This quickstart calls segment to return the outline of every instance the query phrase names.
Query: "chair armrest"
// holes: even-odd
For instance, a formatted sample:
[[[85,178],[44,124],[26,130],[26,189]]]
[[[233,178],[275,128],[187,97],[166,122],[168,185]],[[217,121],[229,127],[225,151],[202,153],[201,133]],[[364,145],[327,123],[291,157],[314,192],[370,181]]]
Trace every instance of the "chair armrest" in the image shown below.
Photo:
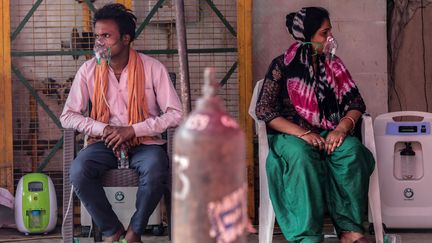
[[[63,134],[63,141],[64,139],[63,148],[63,155],[64,163],[69,163],[74,159],[75,155],[75,130],[73,129],[64,129]]]
[[[255,121],[256,130],[257,136],[258,134],[259,152],[259,161],[264,163],[264,169],[265,167],[265,163],[268,153],[268,143],[266,126],[265,122],[261,121],[257,120],[259,121]]]
[[[373,124],[372,117],[368,114],[363,114],[362,117],[362,125],[361,123],[362,128],[361,131],[362,143],[370,150],[376,160],[376,150],[374,136]]]

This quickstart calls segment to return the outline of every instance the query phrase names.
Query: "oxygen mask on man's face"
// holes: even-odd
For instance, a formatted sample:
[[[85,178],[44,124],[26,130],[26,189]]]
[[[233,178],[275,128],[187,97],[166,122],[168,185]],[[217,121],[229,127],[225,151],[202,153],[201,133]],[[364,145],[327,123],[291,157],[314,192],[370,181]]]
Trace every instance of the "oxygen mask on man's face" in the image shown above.
[[[104,43],[104,41],[98,40],[97,41],[96,39],[95,44],[93,49],[96,60],[98,64],[101,64],[101,61],[104,59],[109,64],[111,57],[111,48]]]
[[[337,43],[335,39],[332,35],[329,35],[326,40],[323,46],[323,52],[326,56],[328,59],[332,60],[336,52],[337,47],[338,47]]]

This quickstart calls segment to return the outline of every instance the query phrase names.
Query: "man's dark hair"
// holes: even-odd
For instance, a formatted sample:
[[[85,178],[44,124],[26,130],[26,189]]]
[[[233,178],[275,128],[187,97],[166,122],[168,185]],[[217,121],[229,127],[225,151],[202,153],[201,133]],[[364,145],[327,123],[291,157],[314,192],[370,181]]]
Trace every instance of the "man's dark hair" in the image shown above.
[[[129,8],[128,10],[124,5],[117,3],[112,4],[108,4],[97,10],[95,14],[93,20],[93,26],[95,26],[96,22],[102,20],[106,20],[110,19],[115,21],[118,27],[121,36],[128,34],[131,38],[131,43],[135,38],[136,20],[137,20],[136,16],[132,12]]]

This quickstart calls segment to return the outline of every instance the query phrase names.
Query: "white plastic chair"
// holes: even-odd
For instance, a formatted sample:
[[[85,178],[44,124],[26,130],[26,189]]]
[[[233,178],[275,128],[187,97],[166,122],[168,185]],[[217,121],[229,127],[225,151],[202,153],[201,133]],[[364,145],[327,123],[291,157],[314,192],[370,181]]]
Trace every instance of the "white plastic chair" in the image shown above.
[[[256,83],[249,108],[249,115],[255,120],[256,132],[258,136],[259,160],[260,196],[259,194],[259,243],[270,243],[272,242],[275,219],[274,211],[270,200],[268,186],[266,171],[266,160],[268,153],[268,143],[265,122],[257,119],[255,111],[257,101],[263,84],[263,80],[261,80]],[[377,243],[383,243],[383,232],[381,213],[380,195],[379,186],[377,165],[375,163],[375,169],[370,178],[369,195],[369,207],[373,222],[376,240]],[[363,115],[362,130],[362,142],[372,153],[375,159],[376,157],[376,153],[373,129],[372,122],[372,118],[368,115]],[[381,234],[376,233],[378,232],[382,232]]]

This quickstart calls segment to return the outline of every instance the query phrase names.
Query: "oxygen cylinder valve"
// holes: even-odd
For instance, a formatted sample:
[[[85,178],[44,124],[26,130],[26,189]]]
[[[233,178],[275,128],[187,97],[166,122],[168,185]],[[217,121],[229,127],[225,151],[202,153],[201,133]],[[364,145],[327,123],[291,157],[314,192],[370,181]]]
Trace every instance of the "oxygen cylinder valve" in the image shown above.
[[[219,84],[217,82],[215,78],[215,73],[214,68],[206,68],[204,72],[204,80],[203,93],[204,97],[208,97],[217,95],[217,92],[219,88]]]

